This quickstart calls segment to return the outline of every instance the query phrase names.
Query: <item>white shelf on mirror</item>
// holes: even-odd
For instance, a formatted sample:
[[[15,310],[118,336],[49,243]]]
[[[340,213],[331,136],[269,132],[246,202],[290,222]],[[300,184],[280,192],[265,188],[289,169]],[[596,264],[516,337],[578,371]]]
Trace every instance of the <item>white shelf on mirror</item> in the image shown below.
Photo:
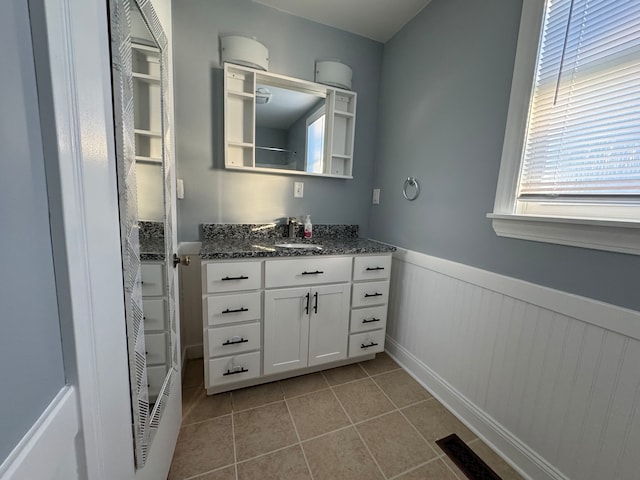
[[[234,91],[230,90],[229,92],[228,90],[228,94],[232,96],[244,98],[249,99],[253,99],[255,95],[254,94],[241,91]]]
[[[148,130],[138,129],[134,129],[135,134],[140,135],[151,137],[157,137],[159,138],[163,135],[159,132],[157,132]]]
[[[141,73],[133,72],[132,75],[133,78],[142,81],[154,84],[159,84],[161,79],[158,76],[154,75],[150,75],[145,73]]]
[[[157,157],[153,157],[136,155],[135,158],[136,162],[148,163],[155,164],[162,164],[162,158]]]

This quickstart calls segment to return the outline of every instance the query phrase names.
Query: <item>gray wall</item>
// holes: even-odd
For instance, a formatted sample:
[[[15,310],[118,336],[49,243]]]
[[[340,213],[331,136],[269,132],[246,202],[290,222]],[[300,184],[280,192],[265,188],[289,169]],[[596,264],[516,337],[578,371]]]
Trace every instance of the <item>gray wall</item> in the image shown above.
[[[543,285],[635,309],[640,309],[640,257],[497,237],[485,215],[493,209],[514,62],[521,1],[507,0],[434,0],[420,14],[385,46],[381,90],[378,154],[374,184],[381,188],[381,204],[372,208],[370,231],[372,237],[413,250],[463,263]],[[411,174],[421,181],[422,194],[415,202],[407,202],[402,196],[401,189],[404,179]]]
[[[53,264],[44,163],[27,3],[20,0],[0,1],[0,71],[0,103],[2,107],[0,117],[0,136],[2,173],[0,177],[0,220],[2,227],[0,246],[3,256],[0,283],[0,304],[2,308],[2,333],[0,337],[0,414],[2,421],[0,432],[0,465],[65,384],[60,331]]]
[[[178,202],[179,241],[194,241],[199,239],[198,224],[212,222],[231,223],[270,222],[292,215],[310,213],[313,223],[352,223],[360,225],[364,236],[369,222],[380,73],[383,47],[380,43],[292,16],[246,0],[182,0],[173,3],[174,54],[175,64],[174,74],[176,123],[177,171],[185,186],[185,199]],[[353,89],[358,92],[358,105],[353,180],[229,171],[223,169],[222,76],[219,58],[219,35],[238,34],[255,37],[269,47],[270,71],[313,81],[315,59],[336,58],[350,65],[353,70]],[[293,199],[293,181],[304,181],[304,199]]]

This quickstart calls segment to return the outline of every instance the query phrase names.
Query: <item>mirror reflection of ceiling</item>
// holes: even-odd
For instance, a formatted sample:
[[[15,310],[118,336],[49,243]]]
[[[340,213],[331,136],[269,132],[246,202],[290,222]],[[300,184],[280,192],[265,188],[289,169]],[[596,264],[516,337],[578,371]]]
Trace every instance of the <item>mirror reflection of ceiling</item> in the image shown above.
[[[321,97],[301,92],[263,84],[258,84],[257,89],[263,88],[267,90],[271,93],[270,100],[266,103],[260,103],[256,102],[256,124],[262,127],[277,128],[286,130],[305,113],[311,109],[318,101]]]

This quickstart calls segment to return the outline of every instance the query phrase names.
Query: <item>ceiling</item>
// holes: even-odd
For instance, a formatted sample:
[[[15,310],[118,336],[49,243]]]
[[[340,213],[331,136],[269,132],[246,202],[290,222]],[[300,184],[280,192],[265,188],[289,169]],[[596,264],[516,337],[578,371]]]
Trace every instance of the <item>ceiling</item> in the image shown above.
[[[432,0],[253,0],[253,1],[282,11],[290,14],[330,26],[385,43],[427,5]]]

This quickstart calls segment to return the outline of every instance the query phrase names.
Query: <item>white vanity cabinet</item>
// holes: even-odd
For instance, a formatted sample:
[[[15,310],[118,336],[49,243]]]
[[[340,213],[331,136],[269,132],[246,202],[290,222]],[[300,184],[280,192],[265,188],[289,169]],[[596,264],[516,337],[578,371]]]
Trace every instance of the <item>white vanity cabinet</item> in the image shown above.
[[[265,265],[265,306],[264,371],[265,375],[338,361],[347,358],[347,342],[349,321],[351,256],[331,258],[317,258],[291,259],[267,261]],[[272,288],[275,287],[291,287],[296,285],[311,285],[303,288]],[[333,282],[328,285],[319,285],[324,282]]]
[[[383,350],[384,345],[391,262],[391,254],[355,255],[278,257],[265,259],[203,260],[202,268],[205,386],[209,394],[307,373],[359,361]]]
[[[351,312],[349,343],[349,357],[355,357],[367,354],[380,352],[384,350],[384,345],[387,313],[391,259],[391,255],[372,255],[370,256],[359,256],[354,258],[352,307]]]
[[[204,328],[203,333],[205,388],[210,389],[223,385],[261,376],[260,360],[261,356],[262,284],[262,261],[234,261],[232,262],[204,262],[202,270]]]
[[[165,283],[165,263],[158,261],[142,261],[141,268],[144,331],[148,389],[150,403],[155,402],[166,376],[169,367],[170,359],[168,352],[169,326],[167,316],[167,301]]]

